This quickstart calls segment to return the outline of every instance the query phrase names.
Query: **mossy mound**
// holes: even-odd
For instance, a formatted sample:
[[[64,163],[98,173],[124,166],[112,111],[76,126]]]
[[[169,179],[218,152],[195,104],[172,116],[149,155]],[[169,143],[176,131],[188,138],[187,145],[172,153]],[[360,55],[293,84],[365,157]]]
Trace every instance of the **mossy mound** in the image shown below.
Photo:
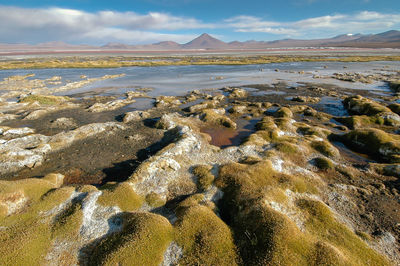
[[[54,237],[65,238],[64,231],[67,227],[72,224],[67,217],[73,217],[69,215],[62,216],[66,219],[60,219],[64,222],[58,226],[54,226],[52,220],[42,215],[68,199],[75,189],[71,187],[64,187],[59,189],[49,190],[45,193],[41,189],[39,193],[34,193],[36,196],[41,195],[33,198],[29,205],[18,213],[0,219],[0,225],[3,229],[0,232],[0,262],[1,265],[41,265],[45,264],[45,257],[53,243]]]
[[[141,207],[144,201],[142,197],[136,194],[131,186],[126,182],[122,183],[105,185],[103,188],[102,195],[98,199],[98,204],[105,206],[117,206],[123,211],[132,211],[136,210]]]
[[[176,242],[183,248],[183,256],[179,263],[183,265],[237,265],[237,259],[236,248],[234,244],[232,233],[229,227],[208,207],[200,205],[199,200],[203,197],[198,197],[190,198],[181,203],[177,210],[178,220],[175,225]]]
[[[198,165],[193,168],[193,173],[198,179],[197,183],[198,187],[199,190],[204,191],[208,189],[212,184],[214,180],[214,176],[211,172],[212,166],[202,165]]]
[[[346,108],[347,109],[354,114],[361,115],[365,115],[372,116],[381,113],[386,112],[390,112],[392,111],[388,108],[372,100],[365,98],[361,96],[357,95],[358,96],[353,96],[345,98],[343,102],[343,103]]]
[[[322,170],[325,170],[334,169],[334,165],[332,161],[329,159],[322,157],[318,157],[314,159],[313,160],[313,164],[314,162],[315,166]]]
[[[343,258],[346,265],[389,265],[388,261],[382,256],[378,254],[370,248],[357,235],[335,219],[332,213],[326,205],[318,201],[307,199],[302,199],[297,201],[297,205],[306,215],[306,219],[305,226],[307,230],[317,238],[330,244],[330,246],[326,246],[321,249],[325,252],[330,250],[335,252],[328,252],[334,256],[330,265],[338,265],[336,264],[331,264],[337,259]],[[326,260],[331,256],[325,256]]]
[[[395,163],[400,162],[400,137],[396,135],[390,134],[378,129],[371,129],[360,129],[354,130],[342,136],[341,138],[345,144],[359,151],[370,155],[382,161],[391,163]]]
[[[209,123],[213,125],[222,126],[229,128],[235,129],[236,127],[236,123],[234,122],[228,117],[223,114],[221,114],[217,111],[213,109],[206,109],[208,110],[203,110],[200,114],[200,116],[201,120],[207,123]]]
[[[18,101],[21,103],[30,103],[37,102],[42,105],[55,105],[60,103],[65,102],[70,100],[70,98],[66,96],[62,96],[44,95],[30,95],[28,96],[23,98]]]
[[[393,103],[389,105],[388,104],[388,108],[393,112],[399,115],[400,115],[400,104],[398,103]]]
[[[354,115],[353,116],[343,117],[335,117],[334,119],[339,122],[351,129],[356,129],[366,127],[370,127],[374,125],[374,124],[378,125],[382,125],[385,124],[385,119],[379,116],[368,116],[364,115],[360,116]]]
[[[147,194],[145,198],[147,204],[152,207],[155,208],[163,206],[166,202],[167,201],[158,194],[153,192],[148,194]]]
[[[293,117],[293,113],[292,112],[289,108],[285,107],[282,107],[278,109],[274,114],[275,117],[278,118],[291,118]]]
[[[333,146],[330,142],[324,140],[322,141],[314,141],[310,144],[312,148],[324,155],[328,157],[335,157],[339,156],[339,152],[337,148]]]
[[[283,213],[281,208],[274,209],[265,201],[279,203],[285,205],[285,197],[275,192],[279,189],[283,190],[294,185],[297,178],[274,172],[268,160],[251,165],[235,164],[226,165],[221,168],[219,177],[216,182],[224,192],[223,202],[220,207],[225,218],[229,223],[233,230],[241,261],[248,265],[322,265],[352,265],[377,264],[388,265],[387,261],[370,248],[355,234],[343,225],[336,221],[329,209],[319,202],[306,199],[299,199],[295,201],[296,213],[305,219],[305,230],[301,231],[298,226],[289,216]],[[314,213],[311,204],[315,204],[316,211]]]
[[[115,233],[101,240],[93,249],[88,259],[90,265],[159,265],[163,260],[163,255],[169,244],[173,238],[173,229],[167,219],[159,215],[148,213],[141,213],[123,213],[120,217],[123,222],[123,228],[121,232]]]
[[[275,149],[285,154],[295,154],[299,152],[298,146],[286,141],[282,141],[275,144]]]

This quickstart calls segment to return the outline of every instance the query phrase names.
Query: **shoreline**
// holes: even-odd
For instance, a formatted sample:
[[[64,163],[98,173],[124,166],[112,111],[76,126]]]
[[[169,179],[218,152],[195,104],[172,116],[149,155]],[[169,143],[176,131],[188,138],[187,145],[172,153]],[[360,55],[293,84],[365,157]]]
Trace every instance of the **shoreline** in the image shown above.
[[[118,68],[138,66],[141,67],[167,66],[202,65],[251,65],[275,63],[294,62],[362,62],[385,61],[400,61],[400,55],[370,55],[350,56],[329,54],[331,55],[311,55],[307,56],[301,55],[255,55],[251,56],[245,55],[229,55],[217,56],[213,55],[205,56],[152,56],[140,57],[118,56],[100,56],[96,57],[84,56],[53,57],[41,58],[31,58],[16,60],[12,60],[8,59],[0,61],[0,70],[25,69],[44,69],[65,68],[63,69],[74,68],[80,69],[89,68]]]

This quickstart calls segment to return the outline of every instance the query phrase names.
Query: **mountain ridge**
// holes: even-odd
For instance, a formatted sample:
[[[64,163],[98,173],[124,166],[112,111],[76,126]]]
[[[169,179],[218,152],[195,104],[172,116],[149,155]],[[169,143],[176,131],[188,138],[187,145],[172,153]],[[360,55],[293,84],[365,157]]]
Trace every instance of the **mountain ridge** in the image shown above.
[[[342,47],[365,48],[400,48],[400,31],[396,30],[390,30],[382,33],[363,35],[365,34],[343,34],[335,36],[331,38],[319,39],[283,39],[271,41],[254,41],[256,40],[223,42],[209,34],[205,33],[186,43],[182,44],[171,41],[162,41],[157,43],[141,45],[135,45],[113,42],[108,43],[102,46],[94,46],[82,44],[76,45],[66,43],[58,41],[53,42],[49,42],[33,45],[20,43],[16,44],[12,44],[0,43],[0,52],[9,52],[53,50],[77,51],[93,50],[96,51],[131,51],[148,51],[189,50],[234,50],[236,49],[243,50],[281,48],[296,48],[319,47]]]

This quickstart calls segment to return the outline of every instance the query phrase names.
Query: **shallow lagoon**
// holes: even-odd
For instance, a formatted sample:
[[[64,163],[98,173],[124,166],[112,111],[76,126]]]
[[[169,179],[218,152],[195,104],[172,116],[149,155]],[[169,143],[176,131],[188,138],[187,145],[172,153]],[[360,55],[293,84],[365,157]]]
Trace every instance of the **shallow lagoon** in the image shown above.
[[[365,74],[382,73],[392,70],[400,70],[400,62],[358,62],[354,63],[332,62],[296,62],[292,63],[277,63],[258,65],[206,65],[143,67],[137,67],[94,69],[32,69],[4,70],[0,71],[0,79],[15,75],[36,74],[33,78],[44,79],[61,75],[63,83],[81,80],[81,74],[91,78],[124,73],[126,75],[116,79],[102,80],[81,88],[61,93],[59,95],[70,95],[92,91],[101,90],[100,94],[119,94],[137,88],[150,87],[156,89],[148,94],[152,96],[163,95],[181,95],[193,89],[220,88],[226,86],[240,86],[254,84],[273,84],[279,82],[285,82],[289,85],[298,82],[330,83],[345,88],[385,91],[389,90],[382,81],[371,84],[354,83],[341,81],[326,77],[336,72],[356,72]],[[313,79],[313,75],[325,76],[324,78]],[[299,74],[300,70],[305,73]]]

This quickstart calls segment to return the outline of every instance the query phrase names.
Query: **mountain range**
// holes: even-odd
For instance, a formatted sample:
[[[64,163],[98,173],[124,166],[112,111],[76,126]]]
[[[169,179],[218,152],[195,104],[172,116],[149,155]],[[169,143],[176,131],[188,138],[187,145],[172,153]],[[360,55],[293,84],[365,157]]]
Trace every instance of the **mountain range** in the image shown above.
[[[365,48],[400,48],[400,31],[395,30],[391,30],[383,33],[366,35],[360,34],[345,34],[336,36],[332,38],[304,40],[298,39],[285,39],[273,41],[256,41],[252,40],[243,42],[235,41],[227,43],[220,40],[206,33],[203,34],[189,42],[184,44],[180,44],[172,41],[165,41],[157,43],[145,45],[131,45],[120,43],[109,43],[103,46],[73,45],[61,42],[55,42],[43,43],[35,45],[21,44],[0,44],[0,53],[37,52],[57,52],[80,51],[139,51],[168,51],[201,50],[249,50],[279,48],[304,48],[311,47],[316,48],[321,47],[342,47]]]

